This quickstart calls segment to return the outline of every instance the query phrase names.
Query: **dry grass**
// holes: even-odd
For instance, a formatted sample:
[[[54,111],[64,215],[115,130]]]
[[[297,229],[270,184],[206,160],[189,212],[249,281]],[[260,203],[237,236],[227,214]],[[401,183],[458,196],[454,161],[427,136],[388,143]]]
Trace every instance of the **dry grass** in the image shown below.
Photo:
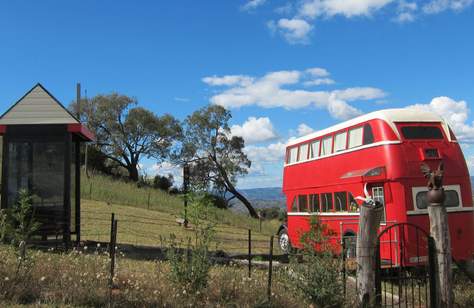
[[[194,237],[193,229],[186,229],[178,225],[176,219],[179,215],[172,213],[107,203],[98,201],[82,200],[81,226],[82,240],[108,241],[110,237],[110,216],[113,211],[118,222],[118,243],[151,246],[166,246],[171,234],[185,243],[188,237]],[[231,253],[246,253],[248,248],[248,228],[252,229],[253,253],[268,253],[270,235],[277,232],[279,221],[262,221],[262,232],[259,232],[259,227],[249,222],[251,218],[245,217],[246,221],[239,219],[241,215],[227,212],[227,216],[234,215],[235,221],[227,222],[221,219],[221,210],[216,210],[211,220],[215,222],[216,240],[210,249],[215,250],[221,250]],[[278,247],[274,243],[274,253],[279,254]]]
[[[273,292],[271,303],[267,303],[266,292],[267,279],[266,271],[254,269],[251,279],[247,278],[247,270],[234,266],[214,266],[211,270],[208,288],[190,295],[182,287],[169,282],[169,265],[165,262],[137,261],[118,257],[116,275],[114,279],[113,302],[116,307],[256,307],[296,307],[307,306],[306,302],[287,291],[284,284],[280,283],[276,272],[274,279]],[[18,273],[16,271],[18,260],[12,248],[7,246],[0,246],[0,305],[5,306],[32,305],[42,307],[72,306],[97,307],[108,305],[109,296],[108,280],[109,258],[99,251],[88,254],[73,252],[67,254],[45,253],[37,251],[29,252],[29,258]]]

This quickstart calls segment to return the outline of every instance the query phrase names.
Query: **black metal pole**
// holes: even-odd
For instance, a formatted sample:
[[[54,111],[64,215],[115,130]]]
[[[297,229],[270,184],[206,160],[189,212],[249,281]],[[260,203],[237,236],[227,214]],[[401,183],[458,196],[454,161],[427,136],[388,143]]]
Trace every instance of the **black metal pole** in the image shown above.
[[[66,250],[69,250],[69,247],[71,238],[70,234],[71,216],[71,166],[72,138],[72,134],[66,131],[65,135],[65,139],[64,147],[65,149],[64,156],[64,206],[63,204],[64,213],[63,220],[64,218],[63,233],[63,238]]]

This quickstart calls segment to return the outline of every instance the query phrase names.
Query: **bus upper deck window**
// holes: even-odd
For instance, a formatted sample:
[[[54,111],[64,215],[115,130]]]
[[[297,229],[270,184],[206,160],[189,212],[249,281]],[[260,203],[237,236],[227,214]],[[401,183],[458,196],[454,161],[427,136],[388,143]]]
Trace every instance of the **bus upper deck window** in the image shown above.
[[[325,138],[324,138],[321,145],[321,156],[328,155],[332,153],[332,136],[330,136]]]
[[[363,134],[363,144],[370,144],[374,142],[374,137],[372,129],[369,123],[364,125]]]
[[[288,156],[287,163],[290,164],[296,162],[297,159],[298,147],[292,147],[288,152]]]
[[[319,155],[320,141],[318,140],[311,143],[310,152],[310,158],[315,158],[319,157]]]
[[[350,129],[349,132],[349,142],[348,147],[351,148],[357,147],[362,145],[363,143],[363,127],[356,127],[358,128]]]
[[[334,146],[334,152],[336,152],[341,151],[346,149],[347,133],[348,132],[344,131],[335,135]]]
[[[332,210],[333,208],[333,204],[332,193],[325,193],[321,194],[321,212],[328,212]]]
[[[439,127],[433,126],[403,126],[405,127],[401,127],[401,131],[405,139],[443,139],[443,135]]]
[[[298,157],[298,161],[303,161],[307,160],[308,150],[308,144],[306,143],[301,145],[300,145]]]

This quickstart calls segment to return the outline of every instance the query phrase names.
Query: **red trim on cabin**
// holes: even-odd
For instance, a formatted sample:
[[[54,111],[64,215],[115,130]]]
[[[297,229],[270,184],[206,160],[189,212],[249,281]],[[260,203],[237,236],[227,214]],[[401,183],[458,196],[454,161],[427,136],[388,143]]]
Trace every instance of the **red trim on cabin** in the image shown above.
[[[0,125],[0,135],[4,135],[6,133],[7,125]]]
[[[93,141],[95,140],[95,136],[94,135],[88,128],[81,124],[77,123],[78,124],[68,124],[67,127],[67,131],[78,135],[86,141]]]

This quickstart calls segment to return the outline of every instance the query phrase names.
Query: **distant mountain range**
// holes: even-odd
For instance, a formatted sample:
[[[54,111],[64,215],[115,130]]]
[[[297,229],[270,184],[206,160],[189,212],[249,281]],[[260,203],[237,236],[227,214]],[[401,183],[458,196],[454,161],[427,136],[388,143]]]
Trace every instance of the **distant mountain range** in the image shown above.
[[[283,193],[281,187],[271,187],[269,188],[261,188],[243,189],[239,190],[252,204],[256,209],[268,208],[277,207],[282,209],[285,208],[285,197]],[[232,209],[239,212],[245,212],[246,210],[244,206],[238,200],[234,199]]]

